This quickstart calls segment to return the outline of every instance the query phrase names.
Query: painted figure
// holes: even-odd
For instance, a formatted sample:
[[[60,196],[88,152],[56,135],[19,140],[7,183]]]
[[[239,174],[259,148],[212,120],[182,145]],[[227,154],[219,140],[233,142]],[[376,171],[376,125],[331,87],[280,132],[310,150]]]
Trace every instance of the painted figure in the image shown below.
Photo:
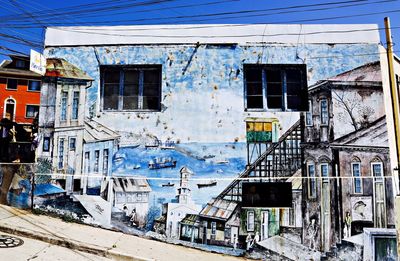
[[[136,208],[134,208],[131,213],[130,217],[130,221],[132,226],[136,226],[135,220],[136,216]]]
[[[249,233],[246,238],[246,250],[249,251],[251,247],[253,239],[252,240],[252,235]]]
[[[344,227],[344,237],[347,238],[351,236],[351,222],[352,222],[350,213],[349,212],[348,210],[346,213],[344,224],[345,222]]]
[[[237,237],[235,233],[233,240],[233,249],[236,250],[237,249],[237,245],[238,241],[237,243]]]

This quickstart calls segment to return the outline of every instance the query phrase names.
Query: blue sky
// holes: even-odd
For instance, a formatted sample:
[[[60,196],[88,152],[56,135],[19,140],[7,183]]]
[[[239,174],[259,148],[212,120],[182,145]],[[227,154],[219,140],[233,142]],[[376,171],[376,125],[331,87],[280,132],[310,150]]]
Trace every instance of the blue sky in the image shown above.
[[[378,24],[380,28],[384,27],[383,18],[388,15],[391,19],[392,32],[395,52],[400,55],[400,0],[326,0],[322,1],[290,0],[273,1],[259,0],[158,0],[99,0],[95,1],[81,0],[66,1],[0,0],[0,60],[6,59],[5,54],[15,52],[29,53],[30,48],[40,51],[44,36],[43,27],[58,25],[106,25],[129,24],[188,24],[233,23],[286,23],[321,24],[371,23]],[[381,42],[385,43],[384,30],[381,30]],[[15,43],[25,41],[25,45]],[[25,18],[21,19],[23,13]]]

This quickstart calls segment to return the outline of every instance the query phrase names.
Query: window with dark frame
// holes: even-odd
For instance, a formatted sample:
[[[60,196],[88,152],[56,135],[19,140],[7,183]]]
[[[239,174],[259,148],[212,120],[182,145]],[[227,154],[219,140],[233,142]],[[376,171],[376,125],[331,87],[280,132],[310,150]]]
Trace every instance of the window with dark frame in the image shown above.
[[[321,125],[328,125],[329,120],[329,116],[328,103],[327,99],[321,99],[320,104],[321,121]]]
[[[99,164],[100,152],[99,150],[95,150],[95,155],[94,170],[92,170],[96,173],[100,172],[99,171]]]
[[[309,106],[308,101],[306,66],[305,64],[294,64],[286,65],[278,64],[274,65],[258,64],[246,64],[244,67],[245,91],[245,99],[246,109],[255,110],[271,110],[294,111],[307,111]]]
[[[28,82],[28,90],[31,91],[40,91],[41,89],[41,83],[40,81],[30,80]]]
[[[61,169],[63,168],[64,164],[64,138],[60,138],[59,141],[59,146],[58,151],[59,149],[58,162],[58,168]]]
[[[60,120],[62,121],[66,121],[67,119],[67,106],[68,96],[68,92],[64,91],[62,92],[61,103],[61,109]]]
[[[351,165],[352,169],[353,183],[353,191],[355,194],[359,194],[362,193],[362,185],[361,172],[360,167],[361,167],[359,162],[353,162]]]
[[[36,116],[39,112],[39,105],[26,105],[26,112],[25,117],[28,118],[35,118]]]
[[[71,137],[69,140],[69,149],[71,150],[75,150],[76,148],[76,139],[75,137]]]
[[[79,91],[75,91],[73,92],[73,96],[72,113],[72,117],[70,117],[74,120],[76,120],[78,119],[79,103],[79,97],[80,93]]]
[[[310,99],[309,102],[308,106],[309,106],[307,113],[306,111],[305,122],[306,120],[305,125],[308,126],[313,126],[312,113],[312,102]]]
[[[308,194],[309,198],[315,198],[317,194],[316,181],[315,169],[315,165],[312,163],[307,165],[308,183],[308,188],[309,192]]]
[[[11,90],[17,90],[18,86],[18,80],[16,79],[12,79],[8,78],[7,81],[7,85],[6,89]]]
[[[103,152],[103,174],[106,175],[107,175],[108,171],[108,165],[109,155],[109,151],[108,149],[104,149]]]
[[[135,66],[101,66],[102,86],[102,92],[103,110],[108,111],[159,111],[161,108],[161,65],[149,65]]]

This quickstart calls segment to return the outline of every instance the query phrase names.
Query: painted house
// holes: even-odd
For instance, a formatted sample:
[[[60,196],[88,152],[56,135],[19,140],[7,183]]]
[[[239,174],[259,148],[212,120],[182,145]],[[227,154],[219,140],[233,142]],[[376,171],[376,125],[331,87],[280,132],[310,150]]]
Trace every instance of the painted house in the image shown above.
[[[113,206],[117,208],[121,211],[125,211],[124,208],[125,207],[128,214],[135,213],[134,221],[139,227],[143,227],[146,223],[146,219],[149,208],[149,193],[151,192],[151,188],[147,181],[144,177],[114,177],[113,180]]]
[[[303,181],[303,244],[312,249],[328,253],[344,240],[349,241],[354,236],[362,234],[364,228],[372,227],[379,228],[390,228],[394,226],[394,220],[393,185],[391,179],[384,178],[385,173],[390,173],[390,164],[386,121],[384,115],[382,81],[380,62],[372,62],[342,73],[309,87],[309,111],[305,113],[304,121],[305,125],[305,135],[303,144],[305,161],[303,176],[308,178]],[[332,180],[331,177],[340,177]]]
[[[39,157],[48,159],[52,162],[52,166],[56,173],[62,173],[57,177],[64,186],[67,192],[78,191],[81,189],[81,183],[83,146],[84,130],[85,130],[84,113],[86,94],[86,88],[89,87],[92,80],[89,76],[75,66],[63,59],[55,59],[47,59],[46,75],[43,79],[43,85],[41,91],[41,101],[39,123],[40,143],[39,141],[38,152]],[[70,174],[66,177],[61,174]],[[76,175],[74,178],[70,175]]]
[[[112,175],[112,159],[117,150],[119,136],[116,132],[92,119],[86,119],[85,124],[83,142],[83,174],[87,176],[83,185],[83,194],[96,195],[100,195],[111,194],[105,191],[106,187],[111,190],[111,186],[108,186]]]
[[[165,231],[165,235],[170,238],[174,238],[179,239],[181,231],[180,222],[189,214],[198,214],[201,208],[201,205],[195,204],[191,198],[191,191],[189,187],[189,180],[193,173],[191,170],[186,167],[182,167],[180,171],[180,183],[177,192],[176,198],[169,203],[163,204],[162,211],[162,215],[157,221],[155,229],[160,230],[161,229]]]

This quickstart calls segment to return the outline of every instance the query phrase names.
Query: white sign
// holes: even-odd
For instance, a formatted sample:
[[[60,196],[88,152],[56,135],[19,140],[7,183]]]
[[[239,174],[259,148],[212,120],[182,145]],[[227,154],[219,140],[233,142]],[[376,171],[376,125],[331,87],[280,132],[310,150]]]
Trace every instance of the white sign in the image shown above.
[[[372,198],[370,197],[351,197],[351,207],[352,207],[351,211],[352,217],[352,221],[373,221],[372,210]]]
[[[45,57],[41,54],[33,50],[31,50],[30,53],[30,70],[39,74],[43,76],[46,72],[46,61]]]

